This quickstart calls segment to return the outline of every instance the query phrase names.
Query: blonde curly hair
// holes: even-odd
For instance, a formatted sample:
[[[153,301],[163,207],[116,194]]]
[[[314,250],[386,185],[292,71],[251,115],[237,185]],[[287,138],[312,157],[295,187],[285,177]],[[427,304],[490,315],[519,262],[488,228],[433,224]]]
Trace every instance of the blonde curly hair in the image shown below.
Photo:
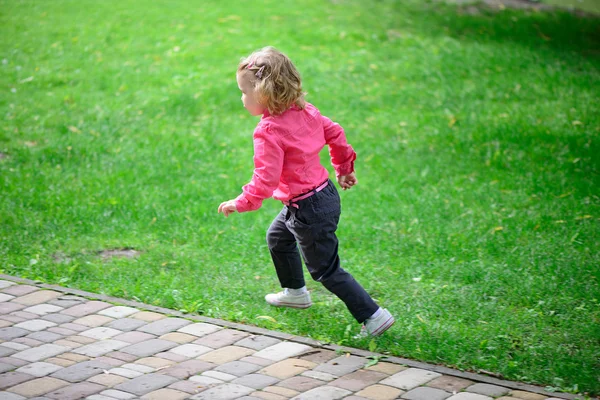
[[[284,54],[273,47],[269,46],[254,52],[246,58],[242,58],[238,66],[237,74],[242,74],[252,82],[257,98],[261,105],[265,106],[271,115],[276,115],[282,114],[294,104],[302,110],[305,106],[304,94],[301,84],[301,78],[299,73],[289,58]]]

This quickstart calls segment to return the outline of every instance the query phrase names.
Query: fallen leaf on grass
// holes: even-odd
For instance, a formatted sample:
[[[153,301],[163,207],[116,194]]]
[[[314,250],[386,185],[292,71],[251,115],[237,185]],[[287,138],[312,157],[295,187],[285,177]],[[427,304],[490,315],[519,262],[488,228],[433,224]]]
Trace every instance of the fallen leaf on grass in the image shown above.
[[[274,323],[278,323],[277,322],[273,317],[269,316],[257,316],[256,319],[268,320],[269,321]]]

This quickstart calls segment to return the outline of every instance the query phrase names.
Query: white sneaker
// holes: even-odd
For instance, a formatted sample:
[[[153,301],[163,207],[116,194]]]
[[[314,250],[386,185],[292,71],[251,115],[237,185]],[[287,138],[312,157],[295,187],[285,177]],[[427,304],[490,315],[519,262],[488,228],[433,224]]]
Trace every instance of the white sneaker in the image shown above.
[[[289,293],[287,288],[283,288],[285,289],[281,292],[273,294],[267,294],[264,299],[271,305],[279,307],[286,307],[304,309],[310,307],[312,303],[309,292],[306,292],[300,295],[293,295]]]
[[[387,309],[382,309],[382,311],[378,317],[374,318],[370,318],[365,321],[361,329],[361,332],[355,338],[362,338],[370,336],[379,336],[387,330],[394,324],[395,320],[393,316],[389,312]]]

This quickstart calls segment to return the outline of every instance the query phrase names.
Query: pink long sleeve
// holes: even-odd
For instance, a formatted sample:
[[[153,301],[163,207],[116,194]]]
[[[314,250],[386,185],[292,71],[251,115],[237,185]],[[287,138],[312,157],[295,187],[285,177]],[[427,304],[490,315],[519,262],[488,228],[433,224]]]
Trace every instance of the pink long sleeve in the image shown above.
[[[252,211],[261,207],[263,200],[272,197],[275,190],[279,184],[283,166],[284,152],[276,136],[269,133],[268,126],[259,125],[255,131],[253,136],[254,148],[254,172],[251,181],[242,188],[242,194],[236,198],[236,207],[238,212]]]
[[[351,145],[347,141],[343,128],[339,124],[332,122],[329,118],[322,116],[325,139],[329,147],[329,153],[331,158],[331,162],[336,172],[336,176],[347,175],[354,172],[354,162],[356,159],[356,154]]]

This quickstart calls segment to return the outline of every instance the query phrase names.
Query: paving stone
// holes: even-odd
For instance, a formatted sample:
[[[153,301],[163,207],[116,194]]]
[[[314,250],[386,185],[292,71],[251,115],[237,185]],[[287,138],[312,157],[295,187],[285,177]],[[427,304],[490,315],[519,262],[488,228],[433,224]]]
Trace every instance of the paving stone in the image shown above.
[[[11,371],[16,369],[16,366],[10,364],[0,363],[0,374],[6,372]]]
[[[16,296],[22,296],[39,290],[38,288],[33,286],[27,285],[15,285],[1,291],[5,293]]]
[[[20,372],[16,372],[8,372],[0,375],[0,389],[3,389],[14,386],[27,381],[34,379],[35,377],[31,375]]]
[[[40,396],[63,387],[68,386],[68,382],[57,379],[50,377],[42,377],[25,382],[8,389],[8,391],[24,396],[28,398],[33,397]]]
[[[125,332],[134,330],[148,323],[141,320],[130,318],[125,318],[121,319],[117,319],[105,325],[111,328],[120,330]]]
[[[54,342],[54,344],[68,347],[72,349],[77,348],[83,346],[83,344],[66,340],[62,340],[62,339]]]
[[[309,361],[295,358],[289,358],[264,368],[259,373],[275,377],[279,379],[286,379],[299,374],[315,367],[317,364],[313,363]]]
[[[3,328],[12,326],[14,324],[11,322],[0,319],[0,328]]]
[[[308,377],[298,376],[293,377],[282,381],[276,385],[285,388],[294,390],[298,392],[305,392],[314,388],[325,385],[326,382],[315,379]]]
[[[141,311],[141,312],[134,314],[133,314],[129,317],[148,322],[151,322],[167,318],[167,316],[162,314],[153,312],[145,311]]]
[[[179,318],[166,318],[156,321],[152,322],[137,329],[139,331],[148,333],[153,334],[158,336],[163,335],[167,333],[175,331],[187,325],[191,324],[191,322],[187,320]]]
[[[298,358],[304,359],[319,364],[325,363],[339,356],[333,351],[321,349],[316,349],[300,356]]]
[[[77,332],[69,329],[65,329],[60,327],[51,327],[53,328],[49,328],[48,331],[51,332],[59,334],[64,336],[68,336],[73,335],[79,333]]]
[[[74,320],[73,323],[84,326],[88,327],[98,327],[110,323],[114,321],[112,318],[105,316],[94,314],[88,315]]]
[[[0,399],[5,400],[24,400],[27,398],[26,397],[13,393],[8,392],[0,391]]]
[[[172,365],[176,363],[175,362],[170,360],[162,359],[164,358],[152,357],[145,357],[147,358],[142,358],[134,362],[137,364],[139,364],[151,367],[157,369],[167,367]]]
[[[86,400],[114,400],[116,399],[112,397],[102,396],[104,395],[95,394],[97,395],[93,395],[86,397]]]
[[[140,364],[131,363],[127,363],[122,365],[122,368],[125,368],[133,370],[138,372],[145,373],[150,373],[155,371],[156,369],[155,368]]]
[[[332,381],[338,378],[338,376],[323,372],[315,371],[310,370],[302,373],[301,376],[303,376],[323,381],[327,382]]]
[[[420,386],[432,380],[441,376],[441,374],[417,368],[409,368],[409,369],[402,371],[387,378],[380,382],[381,384],[395,387],[404,390],[410,390],[418,386]]]
[[[484,395],[467,392],[462,392],[448,398],[447,400],[493,400],[493,398],[488,396],[484,396]]]
[[[199,337],[209,334],[213,333],[222,329],[221,327],[212,324],[204,323],[193,323],[177,330],[179,332],[188,334],[193,335]]]
[[[13,323],[17,323],[25,321],[26,319],[14,316],[14,315],[9,314],[7,315],[0,315],[0,319],[4,321],[7,321]],[[1,308],[3,304],[7,304],[5,303],[0,303],[0,308]],[[9,303],[12,304],[16,304],[14,303]]]
[[[197,388],[202,388],[204,389],[216,386],[223,383],[225,381],[214,378],[206,376],[191,376],[188,381],[190,381],[197,385]]]
[[[126,361],[124,361],[110,357],[106,356],[102,356],[94,359],[96,361],[104,363],[109,365],[112,367],[120,366],[126,363]]]
[[[26,337],[28,338],[40,341],[40,342],[51,343],[63,338],[65,336],[55,333],[46,331],[43,331],[39,332],[35,332],[31,333]]]
[[[52,363],[42,362],[36,362],[24,366],[17,369],[16,372],[26,373],[35,377],[42,377],[51,374],[63,368]]]
[[[127,346],[121,349],[121,352],[134,355],[140,357],[146,357],[157,353],[163,351],[168,350],[178,345],[176,343],[159,339],[151,339],[146,341]]]
[[[293,398],[293,400],[315,400],[319,399],[337,400],[352,394],[350,391],[343,389],[335,387],[329,386],[323,386],[313,389],[312,389]]]
[[[27,335],[31,333],[31,331],[25,329],[13,327],[8,327],[6,328],[1,328],[0,331],[0,340],[6,341],[10,341],[16,338],[21,337]]]
[[[191,376],[211,369],[215,367],[214,364],[198,360],[188,360],[165,369],[159,371],[160,374],[164,374],[175,377],[179,379],[186,379]]]
[[[232,381],[231,383],[253,388],[256,389],[261,389],[279,382],[279,379],[270,376],[259,374],[247,374],[249,375],[244,375]]]
[[[262,389],[263,391],[280,395],[284,397],[289,398],[293,397],[299,394],[300,393],[294,390],[282,387],[276,386],[270,386]]]
[[[58,371],[52,374],[51,377],[74,383],[83,381],[93,376],[103,373],[104,370],[111,369],[109,365],[95,361],[84,361]]]
[[[270,393],[261,391],[258,391],[251,393],[250,396],[245,396],[244,398],[256,399],[261,400],[286,400],[288,399],[284,397],[273,393]]]
[[[48,321],[41,319],[33,319],[29,321],[25,321],[15,325],[14,327],[24,329],[35,332],[50,328],[57,325],[53,322]]]
[[[329,383],[329,385],[337,387],[355,392],[360,390],[366,387],[374,384],[389,376],[385,374],[379,372],[363,370],[359,370],[352,373],[341,377]]]
[[[241,359],[239,360],[242,361],[251,363],[265,367],[271,365],[275,363],[275,361],[252,356],[248,356]]]
[[[59,358],[61,358],[77,362],[81,362],[90,360],[90,357],[85,356],[77,354],[67,352],[57,356]]]
[[[248,363],[240,361],[234,361],[219,366],[216,368],[214,368],[215,371],[227,373],[233,375],[235,375],[239,377],[258,371],[261,367],[255,364]],[[253,385],[249,387],[254,387]]]
[[[121,341],[110,339],[100,341],[85,345],[76,349],[72,349],[72,352],[85,355],[91,357],[98,357],[114,351],[115,350],[120,349],[129,345],[129,343]]]
[[[110,357],[127,362],[133,362],[139,358],[139,357],[134,355],[116,351],[116,352],[107,353],[106,356]]]
[[[3,302],[1,303],[0,304],[0,314],[8,314],[22,309],[26,307],[25,305],[15,303],[11,302]]]
[[[144,375],[142,372],[132,370],[132,369],[117,367],[118,368],[113,368],[108,371],[111,374],[120,376],[131,379],[134,378]]]
[[[57,390],[47,394],[45,396],[51,399],[60,400],[77,400],[99,392],[105,389],[105,387],[101,385],[89,382],[81,382]]]
[[[63,308],[63,307],[47,304],[39,304],[34,306],[33,306],[23,309],[24,312],[27,312],[35,314],[42,316],[47,314],[56,313],[64,309]]]
[[[274,338],[266,336],[262,336],[252,335],[241,340],[235,343],[236,346],[247,347],[256,350],[256,351],[261,350],[279,343],[281,343],[281,340]]]
[[[73,361],[60,358],[52,357],[54,358],[49,358],[45,360],[46,362],[54,364],[65,368],[73,365],[77,363]]]
[[[43,344],[43,345],[33,348],[22,351],[11,356],[13,357],[21,359],[32,362],[40,361],[41,360],[52,357],[70,350],[68,347],[51,344]]]
[[[85,331],[89,329],[89,327],[81,324],[79,324],[74,321],[75,322],[67,323],[59,325],[60,328],[67,329],[77,332],[81,332]]]
[[[4,357],[9,356],[17,352],[17,350],[2,346],[0,346],[0,357]]]
[[[259,357],[276,361],[280,361],[290,357],[294,357],[302,354],[312,349],[312,347],[306,345],[290,342],[282,342],[266,348],[254,353],[254,357]]]
[[[69,300],[63,300],[62,301],[63,297],[58,297],[60,298],[47,302],[47,304],[55,305],[63,308],[64,309],[70,308],[76,305],[83,303],[85,301]]]
[[[13,282],[8,280],[0,280],[0,289],[2,289],[10,287],[15,285],[17,284]]]
[[[203,336],[192,343],[198,344],[216,349],[232,344],[248,336],[250,333],[235,330],[231,329],[222,329],[222,330]]]
[[[82,304],[76,305],[72,307],[66,309],[61,312],[64,314],[69,315],[75,317],[83,317],[87,315],[96,313],[101,310],[105,309],[112,306],[111,304],[105,302],[97,301],[89,301]]]
[[[101,340],[107,339],[122,334],[123,332],[115,329],[104,327],[94,327],[96,328],[89,329],[85,331],[82,331],[79,335],[92,338],[92,339]]]
[[[47,302],[56,298],[62,295],[62,293],[50,290],[39,290],[16,298],[11,302],[13,302],[28,306],[31,306]]]
[[[170,352],[184,356],[188,358],[194,358],[206,353],[213,351],[212,348],[195,344],[187,343],[189,344],[184,344],[171,349]]]
[[[151,392],[141,397],[144,400],[182,400],[188,397],[189,395],[188,393],[166,388]]]
[[[237,360],[246,356],[252,355],[254,352],[254,350],[242,347],[234,346],[227,346],[202,355],[197,358],[203,361],[209,362],[220,365],[229,362]]]
[[[106,316],[117,319],[123,318],[139,312],[140,310],[131,307],[123,306],[116,306],[107,308],[97,313]]]
[[[197,339],[197,337],[192,335],[178,332],[171,332],[166,334],[159,337],[159,339],[166,340],[181,344],[189,343]]]
[[[352,395],[352,396],[345,397],[344,400],[370,400],[359,396]]]
[[[32,339],[28,337],[19,337],[21,338],[17,338],[13,339],[13,342],[20,343],[24,344],[30,347],[36,347],[44,343],[40,341]]]
[[[95,340],[91,338],[78,335],[73,335],[71,336],[64,337],[66,338],[64,339],[75,342],[82,344],[90,344],[95,342]]]
[[[170,352],[163,352],[155,354],[155,357],[163,358],[169,360],[177,362],[182,362],[188,360],[188,357],[183,356],[181,355]]]
[[[498,397],[507,394],[510,390],[504,387],[488,384],[481,383],[477,383],[470,386],[465,389],[468,393],[469,392],[480,394],[492,397]]]
[[[15,298],[15,296],[2,293],[0,293],[0,302],[4,302],[9,301]]]
[[[402,399],[413,400],[444,400],[451,396],[452,394],[442,390],[429,387],[418,387],[413,389],[402,395]]]
[[[31,313],[30,313],[20,310],[21,311],[16,311],[11,313],[11,315],[23,318],[26,320],[31,320],[39,317],[39,315]]]
[[[177,381],[179,379],[163,374],[147,374],[131,380],[122,384],[115,386],[115,389],[120,390],[140,396],[150,392],[167,386]]]
[[[472,381],[456,377],[448,376],[449,375],[444,375],[431,381],[427,385],[427,386],[443,390],[451,393],[456,392],[460,392],[465,388],[473,384]]]
[[[20,367],[28,364],[28,362],[27,361],[11,357],[0,357],[0,362],[6,364],[14,365],[16,367]]]
[[[223,381],[231,381],[237,378],[237,376],[221,372],[215,371],[207,371],[202,373],[202,376],[208,377],[216,379]]]
[[[1,343],[0,346],[19,351],[27,349],[32,347],[21,343],[15,342],[3,342],[5,343]]]
[[[226,383],[209,389],[191,397],[190,399],[197,400],[227,400],[236,399],[254,392],[255,389],[244,386],[230,383]]]
[[[146,333],[137,331],[131,331],[122,333],[114,337],[114,339],[126,342],[133,344],[143,342],[151,339],[155,339],[157,336]]]
[[[397,364],[386,362],[378,362],[378,363],[372,366],[365,368],[366,370],[379,372],[384,373],[388,375],[392,375],[407,369],[409,368]]]
[[[530,392],[523,391],[517,390],[513,390],[508,394],[513,397],[517,398],[520,400],[542,400],[546,399],[546,396]]]
[[[366,363],[364,358],[356,356],[341,356],[331,360],[324,364],[320,365],[313,370],[320,372],[325,372],[339,377],[348,374],[357,370],[363,367]]]
[[[92,377],[86,380],[90,382],[99,384],[109,388],[125,382],[129,379],[121,376],[103,373]]]
[[[123,400],[134,399],[136,396],[130,393],[118,390],[110,389],[100,393],[101,395],[105,395],[110,397],[112,399],[121,399]]]
[[[194,382],[190,380],[185,380],[187,381],[182,381],[176,382],[168,386],[168,388],[188,393],[188,395],[191,394],[195,394],[205,389],[203,387],[199,387],[199,384]]]

